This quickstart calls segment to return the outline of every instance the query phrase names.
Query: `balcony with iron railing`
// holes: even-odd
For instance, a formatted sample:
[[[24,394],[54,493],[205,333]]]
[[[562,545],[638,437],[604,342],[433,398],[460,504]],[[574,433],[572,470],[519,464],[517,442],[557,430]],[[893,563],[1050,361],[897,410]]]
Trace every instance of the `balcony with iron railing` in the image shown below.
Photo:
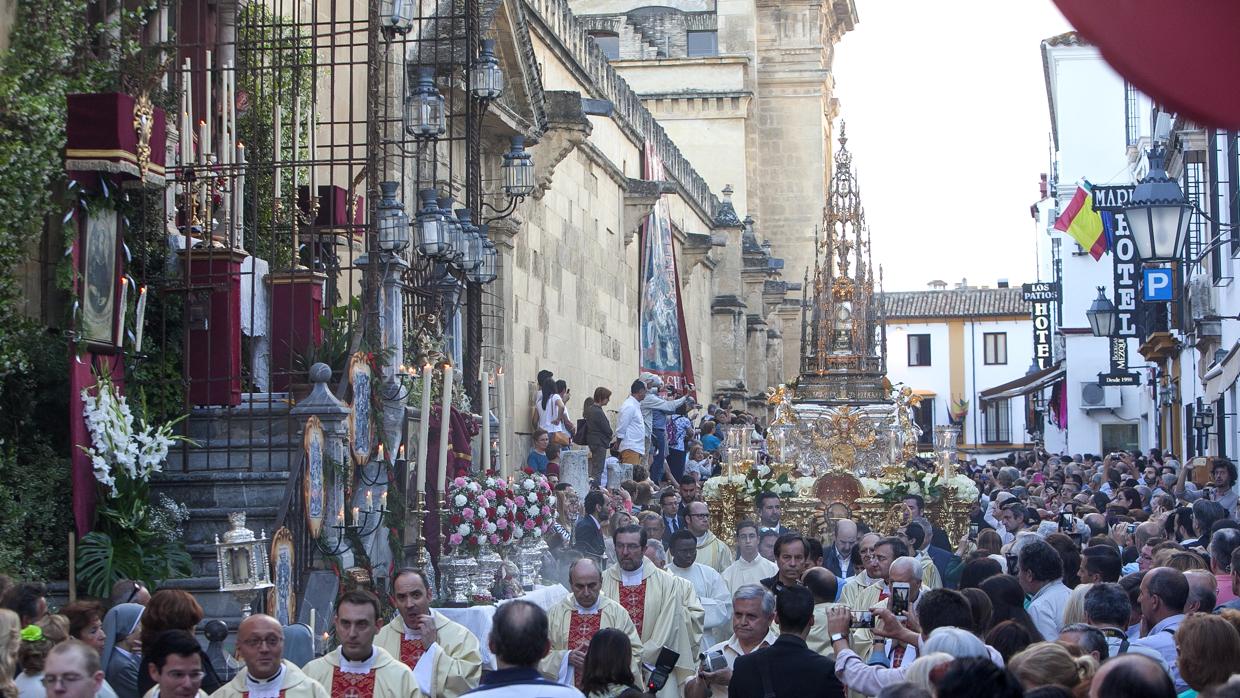
[[[1160,363],[1171,357],[1179,349],[1180,343],[1175,334],[1175,325],[1171,317],[1173,303],[1148,302],[1138,306],[1137,318],[1141,341],[1138,352],[1149,362]]]

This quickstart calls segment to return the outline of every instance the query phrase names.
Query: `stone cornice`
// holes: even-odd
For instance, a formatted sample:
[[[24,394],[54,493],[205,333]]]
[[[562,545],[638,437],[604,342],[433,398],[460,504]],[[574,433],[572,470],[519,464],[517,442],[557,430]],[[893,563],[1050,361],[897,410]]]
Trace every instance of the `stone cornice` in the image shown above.
[[[683,199],[697,210],[703,220],[709,220],[719,201],[705,181],[642,102],[640,98],[618,74],[571,11],[568,0],[524,0],[530,25],[549,46],[556,47],[567,55],[566,67],[584,84],[591,88],[591,96],[610,100],[616,108],[611,119],[635,131],[638,143],[649,142],[662,162],[668,177],[676,182]]]

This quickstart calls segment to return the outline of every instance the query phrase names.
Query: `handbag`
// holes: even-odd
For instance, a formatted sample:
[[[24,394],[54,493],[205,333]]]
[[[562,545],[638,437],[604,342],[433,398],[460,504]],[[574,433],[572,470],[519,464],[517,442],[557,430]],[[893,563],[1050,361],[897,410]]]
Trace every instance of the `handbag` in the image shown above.
[[[572,439],[573,443],[584,446],[588,444],[587,440],[588,436],[588,424],[585,418],[577,419],[576,429]]]
[[[568,433],[564,431],[556,431],[551,436],[551,442],[560,447],[567,447],[572,441],[572,440]]]

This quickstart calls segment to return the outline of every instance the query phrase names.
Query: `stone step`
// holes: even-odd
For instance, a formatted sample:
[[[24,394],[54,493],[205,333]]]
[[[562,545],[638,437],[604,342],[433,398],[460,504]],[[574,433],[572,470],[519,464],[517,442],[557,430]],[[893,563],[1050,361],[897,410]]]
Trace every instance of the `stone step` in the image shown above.
[[[203,507],[237,507],[272,506],[277,507],[282,503],[290,475],[289,470],[254,471],[198,471],[162,473],[152,484],[153,491],[163,493],[192,510]]]
[[[227,517],[232,512],[243,510],[247,513],[246,527],[254,531],[256,536],[264,532],[270,536],[278,508],[277,506],[259,507],[237,507],[205,507],[192,510],[189,521],[185,525],[185,535],[184,540],[186,544],[201,543],[213,543],[216,535],[222,536],[229,528]]]
[[[185,451],[169,453],[169,470],[175,472],[193,473],[219,472],[233,470],[268,472],[289,470],[295,458],[300,455],[300,446],[288,441],[261,445],[219,442],[213,445],[190,446]]]

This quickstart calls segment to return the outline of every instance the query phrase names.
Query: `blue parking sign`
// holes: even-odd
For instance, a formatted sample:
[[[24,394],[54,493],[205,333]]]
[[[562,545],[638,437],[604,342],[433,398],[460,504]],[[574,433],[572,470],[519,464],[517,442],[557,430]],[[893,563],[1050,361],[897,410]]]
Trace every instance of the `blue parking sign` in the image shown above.
[[[1174,296],[1173,278],[1172,269],[1164,267],[1143,269],[1142,300],[1146,302],[1168,302],[1173,300]]]

